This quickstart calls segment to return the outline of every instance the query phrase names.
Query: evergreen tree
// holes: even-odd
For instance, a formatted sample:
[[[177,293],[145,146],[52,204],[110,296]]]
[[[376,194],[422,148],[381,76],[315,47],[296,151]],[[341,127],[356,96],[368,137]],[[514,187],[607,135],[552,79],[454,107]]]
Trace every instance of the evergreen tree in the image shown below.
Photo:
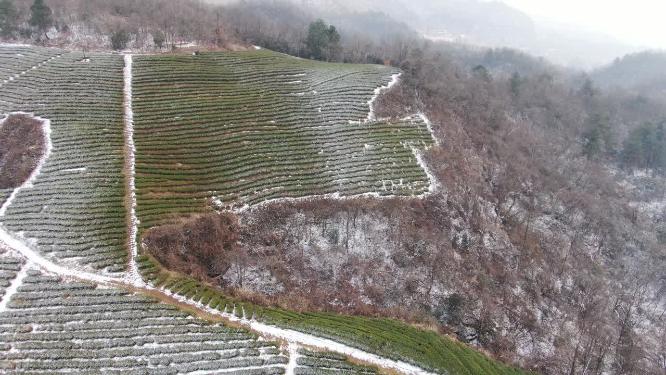
[[[311,58],[317,60],[334,60],[341,50],[340,43],[341,38],[337,30],[334,26],[327,25],[323,20],[320,19],[310,24],[306,41],[306,44]]]
[[[653,169],[660,171],[666,171],[666,137],[663,123],[658,125],[647,123],[632,131],[624,143],[624,148],[622,154],[623,161],[626,165],[640,168]]]
[[[40,33],[45,35],[48,30],[53,24],[52,11],[44,2],[44,0],[35,0],[31,8],[31,12],[30,25],[36,28]]]
[[[13,0],[0,0],[0,36],[5,37],[12,37],[16,30],[16,26],[17,12],[16,8],[13,3]]]
[[[126,48],[130,40],[130,34],[126,30],[122,29],[116,31],[112,33],[110,37],[112,48],[115,50],[122,50]]]
[[[608,117],[598,114],[594,114],[588,122],[587,130],[583,134],[583,154],[589,158],[595,157],[601,154],[614,154],[616,145],[615,141]]]
[[[514,72],[510,80],[510,90],[514,98],[518,98],[520,95],[520,91],[522,84],[522,79],[519,73],[518,72]]]
[[[317,60],[322,60],[324,56],[324,50],[328,44],[328,28],[326,24],[323,20],[320,19],[310,24],[306,41],[307,47],[311,58]]]

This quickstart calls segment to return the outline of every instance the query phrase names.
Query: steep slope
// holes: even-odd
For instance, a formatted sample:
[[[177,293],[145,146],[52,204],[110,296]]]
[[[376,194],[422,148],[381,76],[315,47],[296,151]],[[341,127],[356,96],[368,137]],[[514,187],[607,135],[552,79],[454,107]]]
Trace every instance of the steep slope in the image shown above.
[[[393,123],[378,121],[368,111],[376,88],[397,79],[397,71],[385,67],[316,63],[265,51],[236,53],[207,53],[195,56],[139,56],[135,58],[134,89],[134,110],[137,157],[138,214],[143,229],[168,221],[178,213],[189,214],[254,204],[273,199],[332,194],[346,196],[372,193],[379,196],[398,195],[412,196],[427,192],[431,188],[427,173],[418,165],[415,152],[433,143],[425,122],[418,115]]]
[[[121,57],[107,54],[94,54],[84,59],[83,54],[53,49],[26,47],[0,46],[0,67],[6,79],[0,88],[0,113],[5,114],[18,111],[31,112],[50,121],[52,150],[49,158],[31,187],[20,191],[0,222],[12,231],[22,232],[25,238],[34,239],[40,252],[59,260],[74,259],[78,265],[115,272],[123,271],[125,264],[125,220],[122,166],[122,70],[123,62]]]
[[[332,314],[314,315],[269,309],[260,322],[248,315],[252,306],[241,301],[224,302],[226,297],[191,280],[153,288],[126,277],[127,208],[134,202],[125,202],[133,184],[123,185],[123,154],[132,139],[131,111],[125,110],[125,143],[123,139],[122,92],[132,94],[131,74],[122,75],[123,56],[95,54],[84,59],[81,54],[60,52],[62,56],[8,81],[9,90],[0,92],[2,111],[32,110],[51,119],[51,151],[41,161],[44,167],[34,179],[17,190],[16,199],[6,203],[7,213],[0,229],[0,238],[10,250],[0,254],[0,341],[0,370],[11,373],[81,372],[86,373],[197,373],[222,372],[244,374],[375,372],[371,369],[344,362],[347,355],[404,373],[427,374],[424,368],[447,373],[517,373],[443,336],[394,321],[340,316]],[[375,120],[373,100],[395,72],[381,67],[351,67],[330,65],[315,70],[315,84],[329,82],[329,89],[312,90],[323,93],[321,99],[306,99],[313,107],[303,106],[301,91],[276,92],[275,106],[286,103],[285,108],[310,108],[311,113],[285,114],[303,120],[314,113],[318,130],[341,141],[321,140],[304,131],[303,138],[337,156],[324,159],[340,178],[331,180],[332,189],[351,187],[344,194],[402,195],[409,197],[428,194],[434,185],[423,164],[418,150],[433,144],[428,121],[417,115],[393,123]],[[257,65],[264,61],[288,72],[290,57],[256,54]],[[299,362],[296,354],[301,344],[335,351],[345,356],[306,352]],[[142,273],[154,276],[163,272],[142,258]],[[288,353],[264,339],[281,338],[290,343]],[[345,147],[358,152],[358,160],[344,161]],[[180,312],[184,309],[216,323],[210,324]],[[244,326],[242,330],[219,324],[221,320]],[[247,96],[233,104],[251,106]],[[131,57],[124,59],[126,72],[131,71]],[[255,109],[245,116],[256,116],[263,111]],[[353,177],[375,183],[354,183]],[[282,114],[284,109],[276,108],[271,116]],[[261,338],[248,334],[247,329],[259,333]],[[5,47],[7,55],[13,55],[12,47]],[[314,191],[297,191],[304,197]],[[277,327],[299,328],[300,332]],[[248,144],[243,141],[231,150]],[[267,171],[252,165],[261,174]],[[198,102],[193,96],[188,105]]]

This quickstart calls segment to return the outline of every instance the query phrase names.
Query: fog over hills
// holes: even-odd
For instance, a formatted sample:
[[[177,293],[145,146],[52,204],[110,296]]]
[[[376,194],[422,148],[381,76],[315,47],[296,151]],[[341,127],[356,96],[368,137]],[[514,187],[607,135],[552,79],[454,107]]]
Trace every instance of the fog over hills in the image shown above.
[[[353,26],[354,22],[345,22],[344,16],[370,12],[383,13],[399,22],[403,22],[417,32],[431,39],[491,47],[511,47],[549,60],[554,63],[584,69],[590,69],[608,64],[618,57],[641,50],[636,46],[632,46],[600,33],[584,32],[571,26],[556,24],[543,20],[535,20],[525,13],[502,2],[496,1],[463,0],[291,0],[313,13],[325,16],[329,22],[339,22],[342,30]],[[232,3],[238,0],[209,0],[216,3]]]

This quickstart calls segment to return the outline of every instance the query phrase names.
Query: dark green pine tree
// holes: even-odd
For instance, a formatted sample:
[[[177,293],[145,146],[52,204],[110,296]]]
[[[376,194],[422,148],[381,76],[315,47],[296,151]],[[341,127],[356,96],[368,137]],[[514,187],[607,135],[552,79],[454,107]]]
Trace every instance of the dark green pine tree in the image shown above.
[[[46,33],[53,24],[52,11],[44,2],[44,0],[35,0],[31,8],[31,17],[29,22],[31,26],[35,27],[41,36],[42,35],[46,36]]]

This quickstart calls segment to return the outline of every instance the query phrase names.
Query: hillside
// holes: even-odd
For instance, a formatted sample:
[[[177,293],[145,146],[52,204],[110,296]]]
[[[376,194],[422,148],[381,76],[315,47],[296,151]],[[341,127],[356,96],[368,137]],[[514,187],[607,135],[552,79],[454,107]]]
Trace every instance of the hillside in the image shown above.
[[[0,372],[313,374],[318,373],[663,375],[666,344],[666,99],[659,77],[660,53],[633,54],[595,72],[584,73],[584,65],[567,68],[526,52],[533,49],[492,48],[424,38],[420,27],[439,20],[516,44],[539,38],[543,26],[498,3],[477,1],[311,1],[241,1],[218,6],[195,0],[0,0],[0,14],[16,4],[16,17],[0,19],[0,54],[0,177],[9,176],[0,196]],[[556,47],[577,58],[597,57],[597,50],[553,32]],[[588,34],[574,29],[573,38],[588,38]]]
[[[70,51],[24,46],[0,46],[0,57],[7,77],[0,92],[0,113],[27,112],[44,126],[48,147],[35,172],[2,204],[0,270],[0,334],[4,337],[0,352],[0,368],[11,373],[45,373],[79,371],[111,373],[194,373],[223,371],[242,374],[374,373],[391,369],[403,373],[519,373],[447,337],[393,320],[351,317],[333,314],[310,314],[260,306],[225,294],[222,289],[164,269],[134,244],[143,230],[160,223],[174,222],[176,212],[185,215],[256,204],[277,198],[329,195],[403,196],[409,201],[431,191],[429,175],[418,154],[433,143],[428,123],[421,116],[403,117],[397,121],[376,119],[373,108],[382,86],[395,81],[397,70],[379,66],[314,63],[267,51],[189,55],[138,56],[95,53],[85,55]],[[228,156],[232,153],[248,160],[242,169]],[[158,140],[173,149],[150,148]],[[296,175],[304,176],[291,186],[285,183]],[[340,149],[352,157],[337,156]],[[150,87],[162,87],[159,94]]]
[[[666,95],[666,74],[663,69],[666,63],[666,53],[657,51],[646,51],[639,53],[631,54],[617,59],[611,64],[593,72],[592,77],[599,85],[608,88],[612,88],[617,87],[632,90],[662,95]]]

